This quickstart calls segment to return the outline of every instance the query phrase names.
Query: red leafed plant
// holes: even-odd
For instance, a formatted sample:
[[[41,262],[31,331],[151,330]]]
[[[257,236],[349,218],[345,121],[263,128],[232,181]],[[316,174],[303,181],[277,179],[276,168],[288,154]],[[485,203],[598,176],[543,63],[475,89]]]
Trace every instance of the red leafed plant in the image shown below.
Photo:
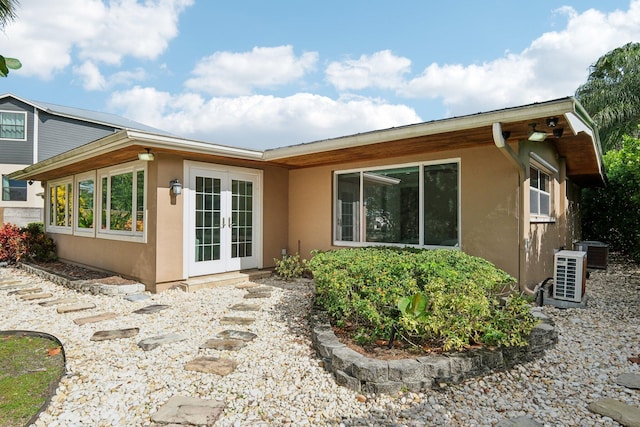
[[[0,229],[0,261],[11,263],[15,263],[21,260],[25,256],[27,248],[26,247],[24,232],[17,225],[6,223]]]

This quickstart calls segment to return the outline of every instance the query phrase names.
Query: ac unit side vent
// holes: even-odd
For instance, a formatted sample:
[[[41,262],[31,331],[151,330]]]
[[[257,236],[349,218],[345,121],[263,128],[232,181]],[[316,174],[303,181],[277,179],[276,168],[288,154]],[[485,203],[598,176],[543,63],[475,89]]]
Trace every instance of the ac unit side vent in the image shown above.
[[[563,300],[577,302],[581,301],[585,291],[586,269],[586,253],[578,251],[560,251],[555,254],[554,263],[554,277],[553,298]]]

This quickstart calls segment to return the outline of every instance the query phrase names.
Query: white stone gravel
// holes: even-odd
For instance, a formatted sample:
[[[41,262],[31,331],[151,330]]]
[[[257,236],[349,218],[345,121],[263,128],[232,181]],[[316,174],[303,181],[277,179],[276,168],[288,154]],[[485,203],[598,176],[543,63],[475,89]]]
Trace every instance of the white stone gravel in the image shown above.
[[[626,278],[632,273],[640,274],[638,266],[611,263],[607,272],[593,272],[587,283],[588,308],[562,310],[545,306],[544,311],[556,322],[560,342],[541,359],[518,367],[508,372],[501,372],[446,387],[440,391],[364,396],[335,384],[333,377],[323,369],[311,346],[305,315],[309,310],[313,288],[309,281],[283,282],[268,278],[260,282],[275,287],[269,299],[242,299],[246,291],[230,286],[201,290],[190,294],[174,290],[155,295],[145,301],[129,302],[120,297],[81,294],[15,269],[0,269],[0,278],[17,278],[53,294],[52,299],[73,296],[81,302],[94,302],[97,308],[86,312],[58,314],[55,306],[46,308],[0,291],[0,330],[17,329],[37,330],[53,334],[61,340],[66,351],[68,371],[46,411],[42,414],[34,426],[152,426],[151,415],[172,396],[179,395],[225,401],[226,407],[216,426],[328,425],[343,426],[491,426],[506,418],[526,416],[546,426],[616,426],[617,422],[588,412],[587,403],[602,398],[609,397],[640,407],[640,392],[615,385],[616,376],[625,372],[640,373],[640,366],[627,361],[627,357],[640,354],[640,289]],[[257,338],[239,351],[220,351],[198,347],[224,329],[246,330],[258,334]],[[240,365],[226,377],[183,370],[187,362],[199,356],[215,356],[235,359]],[[142,339],[166,333],[177,333],[186,336],[186,340],[143,352],[136,344]],[[141,332],[135,338],[95,342],[89,340],[95,331],[139,327]],[[78,326],[72,320],[108,311],[119,313],[116,319]],[[223,316],[256,317],[256,323],[245,326],[219,325]],[[142,315],[131,312],[149,304],[168,304],[170,308],[155,314]],[[234,304],[246,302],[263,306],[259,312],[239,312],[229,310]]]

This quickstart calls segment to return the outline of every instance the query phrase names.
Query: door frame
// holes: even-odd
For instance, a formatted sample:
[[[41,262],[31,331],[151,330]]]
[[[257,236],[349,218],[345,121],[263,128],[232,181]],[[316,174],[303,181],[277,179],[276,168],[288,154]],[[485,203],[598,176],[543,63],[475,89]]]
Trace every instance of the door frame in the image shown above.
[[[196,277],[191,271],[190,267],[193,248],[191,244],[191,236],[193,225],[193,215],[195,208],[192,204],[192,193],[193,189],[190,188],[193,169],[204,169],[212,172],[223,173],[234,173],[251,175],[255,177],[256,181],[254,192],[254,207],[256,219],[254,225],[253,234],[255,255],[258,269],[263,269],[263,171],[259,169],[254,169],[218,164],[184,160],[183,166],[183,194],[184,198],[183,207],[183,268],[186,278],[192,277]]]

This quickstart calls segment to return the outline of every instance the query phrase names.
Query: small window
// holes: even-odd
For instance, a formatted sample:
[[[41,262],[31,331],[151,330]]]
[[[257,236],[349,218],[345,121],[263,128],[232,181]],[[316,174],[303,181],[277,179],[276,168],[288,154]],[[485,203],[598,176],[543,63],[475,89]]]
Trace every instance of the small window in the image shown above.
[[[76,222],[75,226],[78,232],[93,232],[95,226],[94,215],[95,207],[95,174],[93,173],[88,175],[79,177],[77,179],[77,188],[76,192],[77,196],[76,207],[77,205]]]
[[[14,180],[10,179],[3,175],[2,180],[2,201],[27,201],[27,181],[18,180]]]
[[[26,112],[14,112],[0,111],[0,139],[21,140],[26,140]]]
[[[550,175],[531,165],[530,170],[530,211],[531,215],[541,217],[551,217],[551,179]]]
[[[48,183],[48,212],[47,225],[49,230],[66,233],[71,231],[73,220],[73,184],[71,180],[67,180]]]

